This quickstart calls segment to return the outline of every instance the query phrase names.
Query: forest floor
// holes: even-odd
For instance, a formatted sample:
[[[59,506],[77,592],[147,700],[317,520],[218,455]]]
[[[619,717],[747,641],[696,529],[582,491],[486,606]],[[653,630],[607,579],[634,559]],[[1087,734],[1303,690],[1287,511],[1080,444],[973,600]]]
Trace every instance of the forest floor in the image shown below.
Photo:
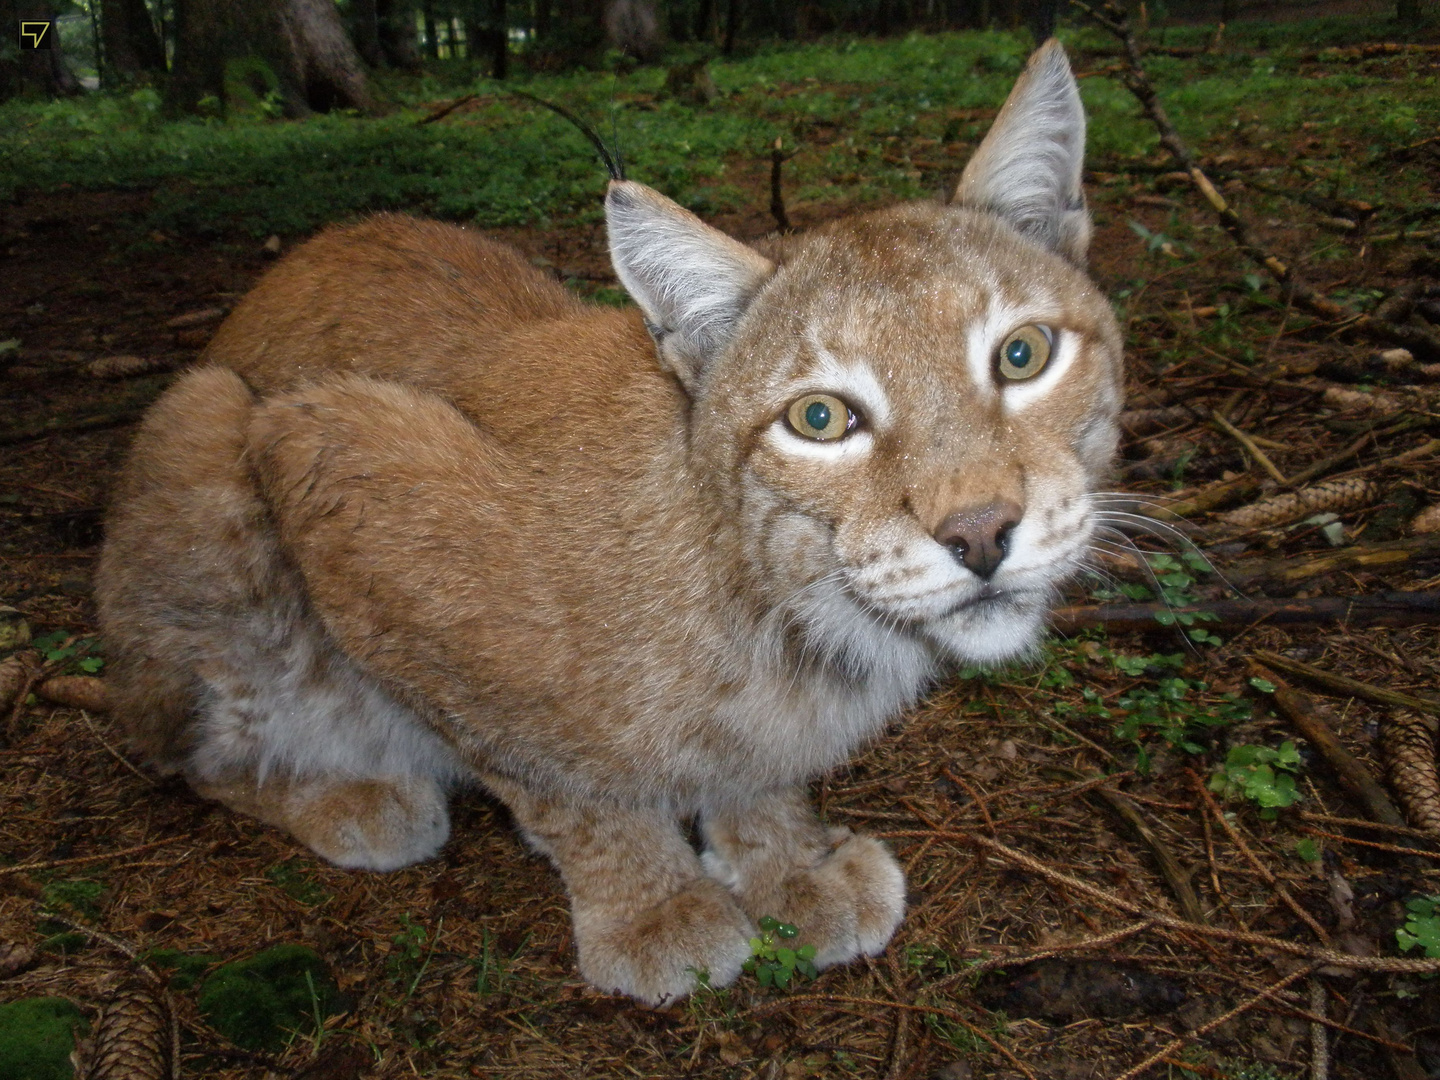
[[[1440,1073],[1440,983],[1404,965],[1440,948],[1440,833],[1380,822],[1289,715],[1321,720],[1372,777],[1385,777],[1379,740],[1405,718],[1372,690],[1426,695],[1440,683],[1438,618],[1404,610],[1440,584],[1440,533],[1412,533],[1411,522],[1440,496],[1440,356],[1374,361],[1382,345],[1275,299],[1162,153],[1092,161],[1093,271],[1126,322],[1129,370],[1127,432],[1117,487],[1145,500],[1190,500],[1188,535],[1219,573],[1174,545],[1141,536],[1159,580],[1126,550],[1099,554],[1108,579],[1077,582],[1068,605],[1149,599],[1222,610],[1222,621],[1182,619],[1065,613],[1040,665],[963,675],[939,688],[894,733],[814,788],[826,818],[885,838],[908,871],[910,913],[885,954],[776,991],[751,979],[657,1011],[592,991],[577,977],[563,889],[553,869],[523,846],[498,805],[474,792],[454,800],[452,839],[438,859],[389,875],[348,872],[320,863],[285,835],[201,799],[126,755],[122,734],[104,714],[29,696],[0,716],[0,999],[66,997],[89,1019],[148,968],[166,973],[186,1077],[295,1078],[521,1076],[1031,1078],[1201,1077],[1417,1080]],[[270,265],[259,240],[156,232],[135,240],[153,191],[30,191],[0,224],[0,405],[0,598],[54,657],[48,671],[104,672],[90,589],[106,501],[139,412],[199,353],[218,320]],[[1385,154],[1299,125],[1201,148],[1203,162],[1261,239],[1323,293],[1369,309],[1408,285],[1418,327],[1440,324],[1440,146],[1433,131]],[[293,1039],[242,1046],[224,1013],[201,1005],[216,968],[286,943],[312,948],[338,993],[301,1002],[331,1014],[320,1031],[301,1007]],[[594,218],[492,230],[586,294],[614,287]],[[1329,521],[1315,511],[1243,527],[1221,515],[1278,490],[1255,448],[1288,480],[1321,462],[1310,484],[1349,479]],[[1436,79],[1440,56],[1433,52],[1311,59],[1310,78]],[[767,164],[737,159],[727,178],[741,198],[714,223],[745,239],[770,230]],[[1402,206],[1335,197],[1340,185],[1292,167],[1320,153],[1383,193],[1393,174],[1416,169]],[[886,148],[935,184],[951,183],[972,143],[938,164],[935,146],[899,138]],[[1278,667],[1288,660],[1363,682],[1362,692],[1329,689]],[[790,207],[802,230],[847,209],[818,199]],[[1388,611],[1323,612],[1330,598],[1389,600]],[[1077,68],[1099,70],[1116,58],[1080,55]],[[1275,609],[1216,607],[1241,595]]]

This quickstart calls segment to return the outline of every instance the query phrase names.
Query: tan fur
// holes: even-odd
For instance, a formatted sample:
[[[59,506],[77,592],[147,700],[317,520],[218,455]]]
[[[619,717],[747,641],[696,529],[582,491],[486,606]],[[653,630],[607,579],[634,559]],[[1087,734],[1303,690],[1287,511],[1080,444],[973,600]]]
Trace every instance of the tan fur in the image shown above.
[[[464,229],[389,215],[326,232],[273,269],[220,329],[199,369],[181,378],[143,424],[111,517],[98,587],[120,713],[138,747],[209,796],[280,827],[338,864],[386,869],[433,854],[448,836],[444,792],[471,779],[507,803],[526,838],[556,863],[571,898],[580,968],[595,984],[657,1003],[687,991],[702,970],[718,986],[738,975],[755,918],[795,920],[825,965],[883,949],[903,911],[904,877],[881,843],[822,825],[808,807],[803,785],[873,737],[953,659],[990,660],[1031,648],[1051,589],[1081,558],[1092,527],[1085,500],[1114,453],[1120,339],[1107,303],[1075,265],[1084,241],[1073,219],[1052,251],[988,208],[914,203],[837,223],[763,255],[725,238],[640,184],[617,184],[607,202],[616,267],[640,310],[585,306],[504,247]],[[1030,397],[994,382],[990,359],[1011,318],[1060,328],[1063,384]],[[998,572],[983,582],[950,559],[946,529],[988,507],[1021,516]],[[838,387],[871,410],[849,441],[813,445],[784,427],[789,402]],[[1012,97],[1018,124],[1034,113],[1024,94],[1074,94],[1062,53],[1042,50]],[[694,817],[705,844],[697,855],[680,824]]]

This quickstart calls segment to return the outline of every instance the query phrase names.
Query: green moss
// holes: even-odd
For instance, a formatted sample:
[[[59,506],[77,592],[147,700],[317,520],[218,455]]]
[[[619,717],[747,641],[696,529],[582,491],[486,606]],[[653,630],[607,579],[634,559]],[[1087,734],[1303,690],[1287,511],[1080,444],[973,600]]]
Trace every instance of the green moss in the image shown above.
[[[218,957],[207,955],[191,955],[179,950],[156,948],[143,953],[141,958],[157,968],[171,972],[168,985],[170,990],[179,992],[192,989],[206,969],[218,962]]]
[[[302,946],[288,945],[272,948],[247,959],[222,966],[206,979],[199,994],[198,1007],[209,1024],[237,1045],[250,1050],[280,1050],[294,1033],[309,1034],[316,1032],[317,1015],[322,1018],[341,1011],[339,993],[322,960],[314,951]]]
[[[70,1080],[73,1074],[70,1058],[77,1026],[83,1033],[89,1026],[77,1007],[67,999],[48,997],[24,999],[0,1006],[0,1080]]]

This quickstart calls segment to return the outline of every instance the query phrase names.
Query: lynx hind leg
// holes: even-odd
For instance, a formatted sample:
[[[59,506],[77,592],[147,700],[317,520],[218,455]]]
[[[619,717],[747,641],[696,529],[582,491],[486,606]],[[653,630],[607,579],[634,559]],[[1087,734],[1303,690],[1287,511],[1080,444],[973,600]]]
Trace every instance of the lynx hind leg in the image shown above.
[[[801,931],[796,943],[816,946],[815,965],[825,967],[883,951],[904,913],[906,889],[902,869],[879,840],[822,825],[810,808],[804,791],[797,788],[769,794],[748,805],[702,814],[701,829],[706,846],[702,859],[708,872],[733,891],[748,914],[757,919],[769,916],[794,925]]]
[[[110,519],[96,589],[110,652],[117,711],[138,748],[163,768],[182,772],[198,792],[292,833],[320,855],[343,866],[390,869],[434,855],[449,834],[444,790],[465,772],[444,742],[338,651],[307,606],[303,582],[278,547],[266,508],[256,493],[244,457],[245,433],[254,402],[243,382],[225,369],[207,368],[187,374],[153,409],[135,443]]]
[[[574,938],[581,976],[599,989],[621,993],[651,1005],[663,1005],[696,990],[702,974],[709,985],[720,988],[735,980],[749,954],[753,924],[726,889],[707,875],[673,815],[663,810],[591,800],[561,799],[535,796],[513,782],[486,775],[483,783],[508,805],[526,839],[556,864],[571,899]]]

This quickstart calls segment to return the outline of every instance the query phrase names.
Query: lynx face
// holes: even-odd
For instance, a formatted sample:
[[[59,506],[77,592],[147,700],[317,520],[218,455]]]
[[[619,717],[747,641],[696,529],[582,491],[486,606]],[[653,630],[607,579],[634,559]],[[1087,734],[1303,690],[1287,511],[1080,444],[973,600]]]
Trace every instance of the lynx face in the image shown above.
[[[913,204],[839,223],[783,246],[774,262],[703,234],[655,228],[659,203],[637,185],[615,185],[608,206],[616,270],[646,313],[666,363],[693,397],[690,453],[724,497],[754,577],[822,651],[826,638],[852,653],[883,653],[898,633],[949,658],[974,662],[1002,661],[1033,648],[1057,584],[1078,567],[1095,525],[1088,495],[1114,455],[1121,395],[1121,339],[1107,302],[1081,269],[1089,230],[1079,183],[1085,121],[1062,52],[1057,48],[1038,53],[970,165],[951,205]]]
[[[1031,647],[1057,582],[1075,568],[1089,540],[1093,520],[1085,496],[1114,451],[1120,345],[1107,305],[1083,274],[1057,256],[1021,242],[995,219],[961,208],[911,206],[829,232],[808,242],[764,287],[702,394],[712,413],[697,424],[697,454],[723,447],[753,561],[790,590],[814,582],[853,601],[867,617],[923,637],[954,658],[982,662],[1006,658]],[[803,537],[813,552],[802,564],[771,561],[786,539]]]

